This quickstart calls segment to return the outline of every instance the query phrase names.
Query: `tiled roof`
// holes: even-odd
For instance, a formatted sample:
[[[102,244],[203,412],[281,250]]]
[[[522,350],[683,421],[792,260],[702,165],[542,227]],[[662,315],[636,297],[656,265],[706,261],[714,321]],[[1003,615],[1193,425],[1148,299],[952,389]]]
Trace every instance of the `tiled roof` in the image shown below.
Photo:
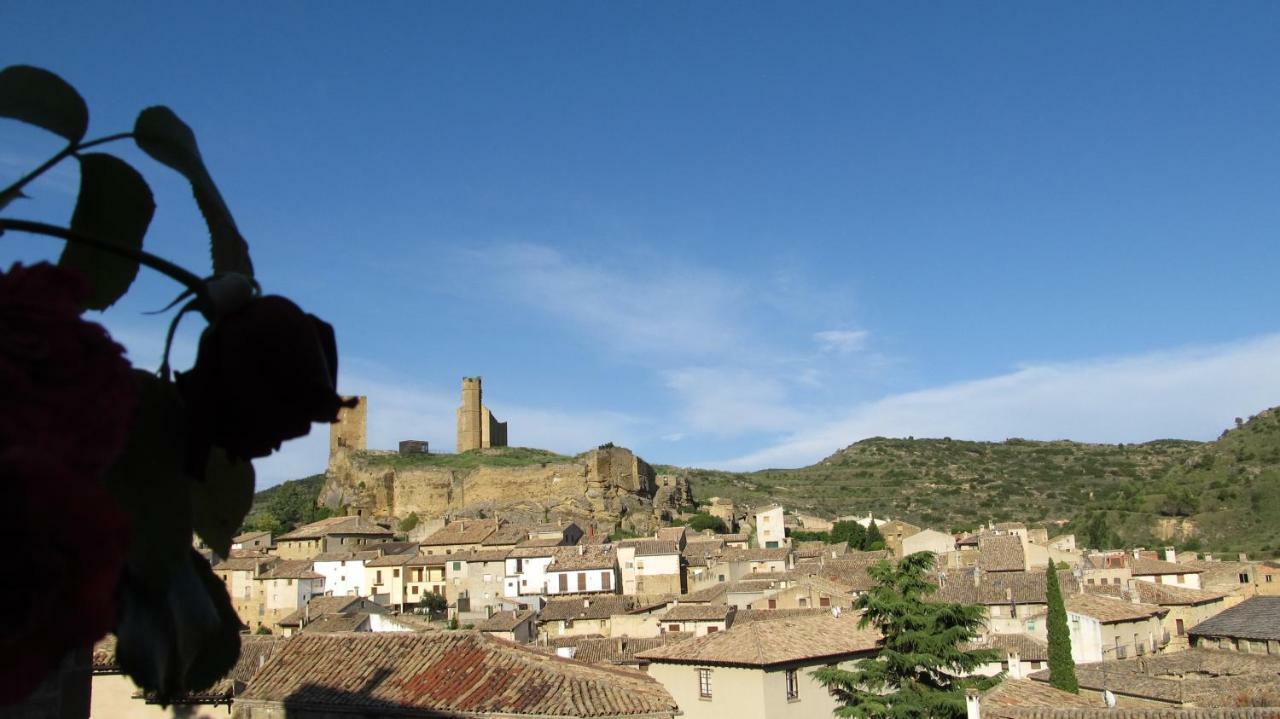
[[[981,704],[984,716],[988,715],[987,709],[998,707],[1094,707],[1101,705],[1099,701],[1092,701],[1077,694],[1069,693],[1042,683],[1025,679],[1012,679],[1006,678],[998,685],[981,694]]]
[[[663,527],[658,529],[655,533],[655,539],[662,541],[669,541],[678,543],[685,539],[687,528],[684,526],[677,526],[675,527]]]
[[[1025,553],[1020,539],[1013,535],[983,535],[979,538],[978,547],[979,552],[978,563],[979,568],[990,572],[1007,571],[1022,571],[1026,569]]]
[[[1185,651],[1127,660],[1098,662],[1076,665],[1076,674],[1081,687],[1097,691],[1108,689],[1117,694],[1177,704],[1192,704],[1203,707],[1234,706],[1242,696],[1280,692],[1280,657],[1193,649]],[[1030,675],[1033,680],[1048,682],[1048,669]]]
[[[300,630],[307,633],[330,633],[358,631],[369,622],[370,614],[363,612],[346,612],[335,614],[327,614],[315,619]]]
[[[1132,582],[1132,591],[1136,591],[1140,600],[1145,603],[1166,606],[1186,606],[1202,604],[1223,600],[1226,595],[1222,593],[1162,584],[1140,580]],[[1125,598],[1129,588],[1119,585],[1108,584],[1106,585],[1085,585],[1084,590],[1089,593]]]
[[[276,579],[323,579],[323,575],[317,573],[312,570],[312,560],[284,560],[272,566],[269,570],[256,577],[263,580]]]
[[[465,544],[478,544],[498,530],[498,519],[464,519],[452,521],[420,542],[422,546],[435,546]]]
[[[232,557],[221,561],[212,567],[216,571],[257,571],[259,567],[270,566],[281,560],[275,557]]]
[[[1091,617],[1104,624],[1134,621],[1167,614],[1169,610],[1157,605],[1145,604],[1098,595],[1073,593],[1064,596],[1067,611]]]
[[[512,546],[528,538],[531,531],[530,526],[514,524],[504,524],[482,541],[482,546]]]
[[[1162,560],[1147,558],[1129,558],[1130,571],[1134,575],[1171,575],[1201,573],[1199,569],[1181,564],[1168,562]]]
[[[740,624],[736,622],[727,630],[641,653],[639,658],[666,663],[683,663],[737,666],[768,666],[785,663],[840,657],[872,651],[881,637],[873,628],[859,629],[859,616],[853,612],[844,612],[839,618],[824,612],[815,615]]]
[[[366,545],[381,555],[404,554],[415,555],[419,553],[420,545],[418,542],[408,542],[390,541],[372,545]]]
[[[392,537],[394,533],[386,528],[382,527],[363,517],[342,516],[325,519],[303,526],[277,538],[277,541],[290,540],[316,539],[335,534],[382,536]]]
[[[761,610],[739,609],[734,615],[734,626],[760,621],[773,621],[825,615],[830,615],[831,610],[824,608],[797,608],[793,609],[765,609]]]
[[[1047,604],[1046,585],[1046,572],[1040,571],[999,572],[986,573],[971,569],[949,570],[935,575],[934,579],[940,588],[928,598],[934,601],[956,603],[992,605],[1013,602],[1021,604]],[[1076,591],[1076,581],[1069,573],[1060,572],[1056,575],[1064,597]],[[978,571],[978,581],[975,586],[974,571]]]
[[[735,542],[749,542],[749,535],[745,533],[733,533],[731,534],[722,534],[714,535],[726,543]]]
[[[178,698],[177,703],[205,703],[229,699],[239,693],[273,654],[289,640],[281,637],[269,636],[241,635],[239,656],[236,662],[223,678],[207,689]],[[94,644],[92,656],[92,671],[103,673],[115,673],[120,670],[116,657],[117,640],[114,634],[109,634]]]
[[[559,547],[558,543],[551,545],[541,545],[535,546],[519,545],[511,549],[508,554],[508,557],[515,558],[539,558],[554,557]]]
[[[243,543],[252,541],[256,539],[260,539],[269,536],[270,533],[265,531],[251,531],[233,537],[232,543]]]
[[[557,658],[477,632],[463,632],[302,635],[291,640],[261,670],[240,700],[251,706],[258,702],[287,703],[292,712],[358,713],[368,715],[411,713],[451,716],[529,716],[554,717],[673,716],[677,705],[659,683],[638,673],[592,666]]]
[[[389,554],[369,561],[365,563],[365,567],[400,567],[412,564],[426,565],[426,555],[406,554]]]
[[[636,543],[635,548],[635,557],[647,556],[666,555],[679,554],[680,550],[677,542],[669,540],[647,540]]]
[[[557,648],[570,647],[574,649],[573,660],[589,664],[613,664],[637,662],[636,654],[645,651],[692,638],[693,632],[666,632],[656,637],[644,638],[590,636],[565,637],[557,638],[548,646],[538,646],[537,649],[553,654]]]
[[[567,544],[563,537],[545,537],[543,538],[534,538],[523,540],[517,545],[517,549],[532,548],[554,548]]]
[[[601,619],[629,612],[639,604],[634,597],[610,594],[599,594],[592,596],[577,596],[570,598],[550,598],[539,613],[538,622],[542,622],[581,619]]]
[[[726,547],[718,559],[723,562],[758,561],[773,561],[786,560],[790,551],[787,547],[771,548],[749,548],[745,549]]]
[[[658,617],[662,622],[715,621],[724,621],[730,619],[735,611],[734,607],[727,605],[698,603],[692,604],[681,603],[670,607],[665,613]]]
[[[683,595],[679,595],[678,599],[682,602],[696,602],[725,603],[728,589],[728,583],[720,582],[690,593]]]
[[[769,512],[783,508],[782,505],[776,504],[770,504],[761,508],[754,510],[754,514],[759,514]]]
[[[1280,640],[1280,597],[1270,596],[1257,596],[1248,599],[1196,625],[1189,630],[1190,635],[1242,638],[1260,640]]]
[[[484,621],[476,625],[476,629],[481,631],[502,632],[514,631],[519,625],[534,616],[535,612],[531,610],[513,610],[498,612]]]
[[[502,548],[497,548],[474,550],[467,552],[461,552],[448,557],[451,561],[488,562],[504,561],[512,552],[511,548],[504,547]],[[429,555],[434,558],[441,555]]]
[[[983,716],[998,719],[1280,719],[1280,708],[1181,708],[1149,706],[1145,707],[1118,707],[1110,709],[1103,707],[1062,709],[1033,707],[1023,708],[995,708],[990,714],[984,707]]]
[[[1017,652],[1022,661],[1048,661],[1048,648],[1046,643],[1034,637],[1024,634],[990,634],[968,645],[966,649],[993,649],[998,651],[1002,658],[1011,652]]]
[[[312,598],[309,604],[287,615],[278,622],[281,626],[299,626],[308,615],[312,621],[327,614],[336,614],[351,611],[385,614],[387,610],[374,602],[360,597],[352,596],[321,596]]]
[[[607,546],[580,545],[560,548],[555,552],[553,562],[547,567],[546,572],[611,569],[616,566],[617,558],[612,548]]]

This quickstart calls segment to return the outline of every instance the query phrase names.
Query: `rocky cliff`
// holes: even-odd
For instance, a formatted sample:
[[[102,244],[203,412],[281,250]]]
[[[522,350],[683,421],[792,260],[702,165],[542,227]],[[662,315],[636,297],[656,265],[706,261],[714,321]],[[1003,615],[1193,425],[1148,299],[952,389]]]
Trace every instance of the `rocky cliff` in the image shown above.
[[[375,517],[405,517],[414,512],[421,520],[461,516],[499,516],[515,521],[572,520],[606,533],[618,528],[645,533],[690,501],[689,483],[681,477],[657,475],[649,464],[625,448],[603,447],[572,458],[519,448],[476,450],[459,455],[401,455],[393,452],[361,451],[337,447],[332,452],[319,502],[328,507]]]

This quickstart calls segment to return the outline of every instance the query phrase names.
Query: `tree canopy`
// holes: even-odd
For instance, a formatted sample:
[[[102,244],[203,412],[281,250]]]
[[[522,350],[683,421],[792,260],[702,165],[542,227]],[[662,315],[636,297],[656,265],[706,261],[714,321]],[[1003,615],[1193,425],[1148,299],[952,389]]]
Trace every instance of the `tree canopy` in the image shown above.
[[[964,690],[970,687],[985,688],[999,680],[986,677],[964,677],[985,663],[999,660],[992,650],[965,650],[964,646],[978,637],[985,619],[982,606],[931,602],[927,597],[937,589],[927,578],[934,563],[933,553],[921,552],[907,556],[895,566],[884,560],[868,569],[877,586],[855,600],[855,609],[862,610],[861,626],[875,626],[883,636],[875,656],[856,663],[852,668],[828,667],[816,671],[813,676],[831,690],[840,705],[835,714],[842,717],[912,719],[943,717],[960,719],[966,715]]]

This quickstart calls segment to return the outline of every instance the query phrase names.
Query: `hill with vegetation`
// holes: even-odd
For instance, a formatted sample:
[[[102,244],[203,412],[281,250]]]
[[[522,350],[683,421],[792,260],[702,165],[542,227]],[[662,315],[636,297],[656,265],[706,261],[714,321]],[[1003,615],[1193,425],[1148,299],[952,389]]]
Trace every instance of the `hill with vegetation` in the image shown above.
[[[1218,551],[1280,552],[1280,413],[1269,409],[1227,431],[1215,442],[1172,440],[1113,445],[1015,439],[998,442],[878,437],[860,441],[809,467],[740,473],[696,469],[676,470],[687,474],[699,502],[717,496],[755,505],[778,502],[793,510],[829,517],[870,512],[945,530],[964,530],[988,521],[1021,521],[1049,526],[1051,533],[1074,531],[1093,546],[1176,544],[1190,549],[1202,545]]]
[[[1000,442],[878,437],[857,442],[806,468],[734,472],[655,465],[656,472],[686,475],[699,502],[718,496],[754,506],[777,501],[791,510],[829,517],[870,512],[944,530],[965,530],[988,521],[1020,521],[1048,526],[1051,534],[1071,530],[1091,546],[1175,544],[1184,548],[1272,555],[1280,553],[1280,410],[1266,410],[1228,430],[1215,442],[1168,440],[1116,445],[1013,439]],[[323,511],[313,507],[324,476],[317,475],[259,492],[250,519],[276,520],[286,529]],[[503,452],[403,457],[392,453],[374,460],[394,464],[461,468],[494,463],[519,465],[567,459],[543,450],[512,448]]]

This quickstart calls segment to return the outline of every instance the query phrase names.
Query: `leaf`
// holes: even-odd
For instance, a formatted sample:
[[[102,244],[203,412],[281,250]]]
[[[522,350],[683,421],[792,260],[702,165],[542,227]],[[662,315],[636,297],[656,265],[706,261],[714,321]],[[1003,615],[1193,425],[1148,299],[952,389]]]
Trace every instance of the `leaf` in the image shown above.
[[[161,592],[174,572],[186,561],[191,545],[192,525],[189,481],[183,473],[185,423],[180,399],[173,384],[148,372],[135,369],[134,374],[138,392],[138,403],[133,428],[124,451],[106,475],[108,488],[129,516],[133,533],[128,560],[129,570],[138,576],[147,591]]]
[[[221,448],[212,447],[207,461],[203,481],[190,481],[191,500],[194,529],[216,554],[222,557],[229,556],[231,540],[240,527],[252,504],[255,481],[254,468],[250,462],[229,459]]]
[[[134,138],[138,146],[152,158],[182,174],[191,184],[196,202],[209,227],[214,274],[235,272],[252,278],[253,270],[246,241],[240,233],[228,208],[203,161],[193,130],[166,106],[155,106],[143,110],[135,121]]]
[[[71,230],[124,249],[140,250],[156,206],[151,191],[141,175],[127,163],[112,155],[101,153],[92,153],[79,156],[81,168],[80,190],[71,220]],[[74,242],[67,242],[59,262],[60,266],[79,270],[89,278],[93,288],[85,306],[90,309],[104,310],[124,295],[136,277],[139,267],[137,260]]]
[[[208,561],[192,550],[192,560],[196,574],[201,582],[217,614],[218,624],[206,631],[200,648],[189,665],[186,684],[191,691],[200,691],[208,688],[223,678],[233,667],[239,657],[241,645],[240,632],[243,626],[232,604],[226,585],[214,574]]]
[[[15,64],[0,71],[0,116],[7,117],[40,127],[63,137],[73,144],[78,142],[84,137],[88,123],[88,109],[83,99],[72,86],[56,74],[39,68]]]

